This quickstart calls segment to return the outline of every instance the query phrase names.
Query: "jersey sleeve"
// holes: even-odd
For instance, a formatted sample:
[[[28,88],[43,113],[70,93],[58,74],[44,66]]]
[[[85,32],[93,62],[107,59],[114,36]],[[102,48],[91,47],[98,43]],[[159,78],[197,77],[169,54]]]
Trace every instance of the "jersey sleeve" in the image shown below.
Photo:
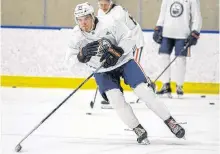
[[[126,24],[126,11],[120,6],[118,6],[116,12],[118,15],[117,14],[116,19],[122,22],[125,22]]]
[[[158,26],[162,26],[163,28],[166,13],[167,7],[167,0],[163,0],[161,6],[159,17],[156,25]]]
[[[127,26],[123,23],[119,21],[115,21],[113,26],[112,27],[112,32],[115,37],[116,41],[117,42],[119,47],[121,47],[124,51],[124,55],[129,54],[127,53],[133,52],[135,44],[135,42],[132,38],[131,32]]]
[[[200,8],[200,1],[198,0],[192,0],[191,3],[191,19],[192,17],[191,21],[191,25],[192,23],[191,28],[192,30],[196,30],[196,31],[200,32],[202,25],[202,20]]]
[[[77,58],[77,54],[79,53],[80,49],[80,45],[76,35],[73,34],[71,37],[70,41],[68,42],[67,49],[65,57],[64,63],[67,68],[70,68],[80,63]]]

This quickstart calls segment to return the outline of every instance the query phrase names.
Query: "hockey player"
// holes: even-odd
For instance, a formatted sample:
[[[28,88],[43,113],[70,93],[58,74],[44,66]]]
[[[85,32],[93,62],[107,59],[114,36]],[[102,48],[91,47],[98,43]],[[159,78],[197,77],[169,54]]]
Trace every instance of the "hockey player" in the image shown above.
[[[133,38],[136,42],[136,50],[134,54],[134,60],[139,63],[140,63],[141,56],[143,48],[145,43],[143,33],[141,28],[137,21],[132,17],[126,9],[119,5],[117,5],[110,0],[98,0],[98,4],[99,8],[98,12],[98,16],[104,16],[102,17],[108,16],[112,17],[115,20],[117,20],[124,23],[131,31],[132,33],[132,40]]]
[[[184,94],[183,89],[183,85],[185,76],[186,68],[186,58],[188,50],[181,52],[186,44],[190,46],[197,44],[197,40],[199,39],[202,22],[200,8],[200,4],[199,0],[177,0],[173,1],[167,0],[163,0],[162,3],[159,18],[156,25],[153,36],[154,41],[160,44],[159,52],[161,59],[161,66],[166,67],[170,62],[170,56],[174,47],[175,47],[175,56],[177,56],[176,62],[177,72],[175,72],[176,76],[176,93],[180,96]],[[170,84],[171,70],[169,67],[160,79],[163,83],[161,90],[157,91],[157,94],[168,94],[170,97],[171,89]]]
[[[123,23],[109,19],[105,19],[94,16],[94,10],[92,6],[87,3],[83,3],[76,6],[74,13],[76,22],[78,25],[74,27],[69,50],[66,55],[67,64],[77,65],[79,63],[84,64],[93,70],[96,69],[104,63],[103,67],[98,72],[94,74],[95,79],[99,87],[100,92],[114,107],[120,119],[130,128],[136,133],[138,143],[145,144],[149,144],[147,133],[134,114],[131,106],[127,103],[125,101],[120,84],[120,77],[123,77],[126,83],[131,86],[138,97],[142,99],[151,110],[162,119],[174,135],[179,138],[183,138],[185,134],[185,130],[180,125],[176,123],[174,119],[170,114],[166,107],[162,102],[158,101],[151,87],[151,83],[148,83],[144,74],[137,63],[133,59],[133,54],[135,43],[131,38],[130,30]]]
[[[112,0],[98,0],[98,4],[99,8],[98,11],[98,16],[105,17],[111,17],[115,20],[117,20],[124,23],[131,31],[132,33],[132,40],[133,38],[136,42],[136,49],[134,53],[134,60],[139,63],[140,63],[141,56],[143,48],[145,43],[143,33],[141,28],[137,21],[134,20],[134,19],[125,8],[112,2]],[[103,108],[111,108],[111,107],[107,101],[102,101],[101,103]]]

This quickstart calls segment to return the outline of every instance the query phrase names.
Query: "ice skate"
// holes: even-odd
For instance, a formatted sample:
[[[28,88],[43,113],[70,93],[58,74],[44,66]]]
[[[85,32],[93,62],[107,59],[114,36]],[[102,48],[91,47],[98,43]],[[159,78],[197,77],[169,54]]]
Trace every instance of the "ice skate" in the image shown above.
[[[164,83],[162,87],[158,92],[157,90],[156,94],[161,95],[166,95],[170,98],[172,98],[171,91],[170,83],[165,83],[165,85]]]
[[[137,141],[139,144],[143,144],[146,145],[150,144],[150,141],[148,139],[148,135],[146,131],[142,126],[140,123],[138,126],[133,129],[137,136],[138,136]]]
[[[177,84],[176,89],[176,91],[178,98],[182,98],[183,94],[184,96],[183,87],[182,86],[178,86]]]
[[[108,101],[104,100],[102,101],[101,102],[101,109],[113,109],[113,108]]]
[[[173,118],[172,115],[169,119],[165,120],[165,124],[168,126],[171,131],[177,138],[181,138],[185,139],[185,132],[184,128],[179,125]]]

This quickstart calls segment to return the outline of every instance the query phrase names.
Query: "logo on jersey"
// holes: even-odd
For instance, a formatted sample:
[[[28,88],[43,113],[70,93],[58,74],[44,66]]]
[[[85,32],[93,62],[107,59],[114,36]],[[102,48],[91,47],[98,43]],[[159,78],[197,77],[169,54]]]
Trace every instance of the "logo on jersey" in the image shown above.
[[[170,10],[170,14],[171,16],[176,18],[177,17],[181,16],[183,12],[183,5],[179,2],[175,2],[171,5]]]
[[[108,31],[107,30],[106,35],[110,35],[111,33]]]

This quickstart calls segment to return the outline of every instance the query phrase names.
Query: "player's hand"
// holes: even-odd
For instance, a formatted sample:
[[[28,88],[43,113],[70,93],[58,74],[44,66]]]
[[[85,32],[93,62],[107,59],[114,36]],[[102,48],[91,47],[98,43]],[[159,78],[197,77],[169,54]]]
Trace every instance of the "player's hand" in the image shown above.
[[[117,64],[119,58],[123,55],[124,51],[122,48],[115,45],[111,43],[111,41],[107,39],[104,39],[104,41],[108,41],[107,45],[108,44],[109,44],[107,48],[106,47],[105,45],[105,50],[103,50],[103,54],[100,59],[100,63],[101,62],[104,60],[105,60],[104,65],[103,67],[106,68],[116,65],[116,62]]]
[[[89,43],[81,49],[81,50],[77,56],[78,60],[83,63],[84,63],[88,62],[91,58],[91,57],[96,55],[98,50],[99,44],[99,42],[98,41],[94,41],[90,43]]]
[[[188,44],[189,46],[196,45],[200,35],[200,33],[194,30],[195,31],[192,31],[188,37],[185,42],[185,44]]]
[[[156,26],[154,30],[153,37],[153,39],[156,43],[161,44],[162,40],[163,36],[162,38],[162,32],[163,28],[160,26]]]

